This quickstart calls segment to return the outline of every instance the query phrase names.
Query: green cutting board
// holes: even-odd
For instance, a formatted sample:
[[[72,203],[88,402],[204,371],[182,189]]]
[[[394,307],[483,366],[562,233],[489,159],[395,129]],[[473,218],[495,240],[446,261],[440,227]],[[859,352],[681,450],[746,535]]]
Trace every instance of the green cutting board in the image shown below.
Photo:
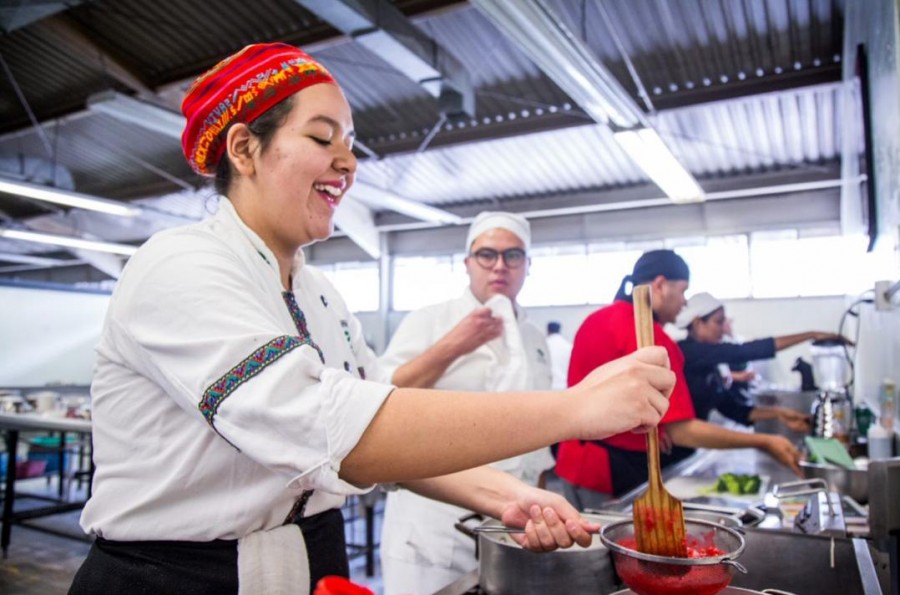
[[[836,439],[830,438],[805,437],[805,441],[809,451],[810,455],[814,462],[835,464],[850,469],[856,469],[855,464],[843,444]]]

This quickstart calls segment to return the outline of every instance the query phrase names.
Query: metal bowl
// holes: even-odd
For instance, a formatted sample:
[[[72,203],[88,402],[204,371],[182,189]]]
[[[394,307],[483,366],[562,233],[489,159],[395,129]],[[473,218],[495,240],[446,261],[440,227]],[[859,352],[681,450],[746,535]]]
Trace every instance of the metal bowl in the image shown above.
[[[800,466],[806,479],[820,478],[826,482],[830,489],[840,494],[849,496],[861,504],[868,503],[868,474],[866,470],[856,469],[849,469],[838,466],[801,461]]]
[[[639,595],[714,595],[727,587],[735,569],[745,573],[746,569],[734,560],[743,552],[745,545],[743,537],[736,530],[711,522],[686,518],[685,527],[689,548],[707,548],[714,546],[724,554],[706,557],[682,558],[652,555],[633,550],[634,538],[633,520],[624,520],[605,526],[600,533],[601,540],[612,553],[616,571],[624,584]]]

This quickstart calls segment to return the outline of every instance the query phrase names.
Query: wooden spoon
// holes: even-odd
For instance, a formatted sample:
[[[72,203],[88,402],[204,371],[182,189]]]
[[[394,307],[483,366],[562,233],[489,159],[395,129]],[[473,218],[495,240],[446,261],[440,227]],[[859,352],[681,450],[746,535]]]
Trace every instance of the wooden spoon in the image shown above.
[[[659,458],[658,431],[654,426],[647,434],[647,453],[649,472],[649,485],[647,490],[634,501],[633,508],[634,533],[638,551],[655,555],[675,557],[687,557],[686,535],[682,502],[666,491],[662,481]],[[650,293],[650,287],[646,285],[636,285],[633,291],[633,300],[635,315],[635,325],[638,348],[654,345],[653,322]]]

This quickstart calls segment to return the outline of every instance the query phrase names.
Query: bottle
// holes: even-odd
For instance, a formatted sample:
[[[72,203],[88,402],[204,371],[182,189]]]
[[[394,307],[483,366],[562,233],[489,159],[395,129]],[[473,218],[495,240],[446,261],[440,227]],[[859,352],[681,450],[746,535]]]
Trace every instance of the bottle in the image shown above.
[[[882,424],[872,424],[869,429],[867,437],[868,445],[868,456],[870,460],[890,458],[892,456],[893,442],[893,432],[888,431]]]
[[[881,385],[880,394],[881,424],[889,433],[893,433],[894,429],[894,419],[896,392],[896,388],[892,379],[885,379]]]

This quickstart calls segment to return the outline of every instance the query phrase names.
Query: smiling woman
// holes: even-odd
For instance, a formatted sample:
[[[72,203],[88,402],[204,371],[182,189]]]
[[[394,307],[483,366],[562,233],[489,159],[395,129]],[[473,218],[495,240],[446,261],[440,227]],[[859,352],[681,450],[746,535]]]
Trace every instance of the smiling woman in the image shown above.
[[[92,496],[82,513],[82,526],[97,537],[69,592],[191,592],[197,594],[308,593],[323,576],[349,574],[340,508],[346,496],[365,492],[385,481],[502,519],[505,524],[525,528],[519,543],[535,552],[588,543],[593,526],[560,496],[530,486],[498,470],[472,467],[525,453],[567,438],[591,439],[656,423],[666,409],[673,378],[662,352],[647,349],[597,371],[563,398],[551,391],[497,393],[442,391],[393,387],[366,344],[359,321],[323,273],[306,265],[302,247],[331,236],[334,214],[356,173],[351,110],[340,88],[324,67],[294,46],[276,43],[247,46],[198,79],[185,96],[184,155],[197,173],[216,178],[222,196],[217,214],[206,221],[156,234],[130,259],[110,302],[92,381],[95,476]],[[507,254],[489,271],[472,261],[491,293],[503,293],[522,281],[525,267],[513,268],[518,243],[499,236],[483,246]]]

